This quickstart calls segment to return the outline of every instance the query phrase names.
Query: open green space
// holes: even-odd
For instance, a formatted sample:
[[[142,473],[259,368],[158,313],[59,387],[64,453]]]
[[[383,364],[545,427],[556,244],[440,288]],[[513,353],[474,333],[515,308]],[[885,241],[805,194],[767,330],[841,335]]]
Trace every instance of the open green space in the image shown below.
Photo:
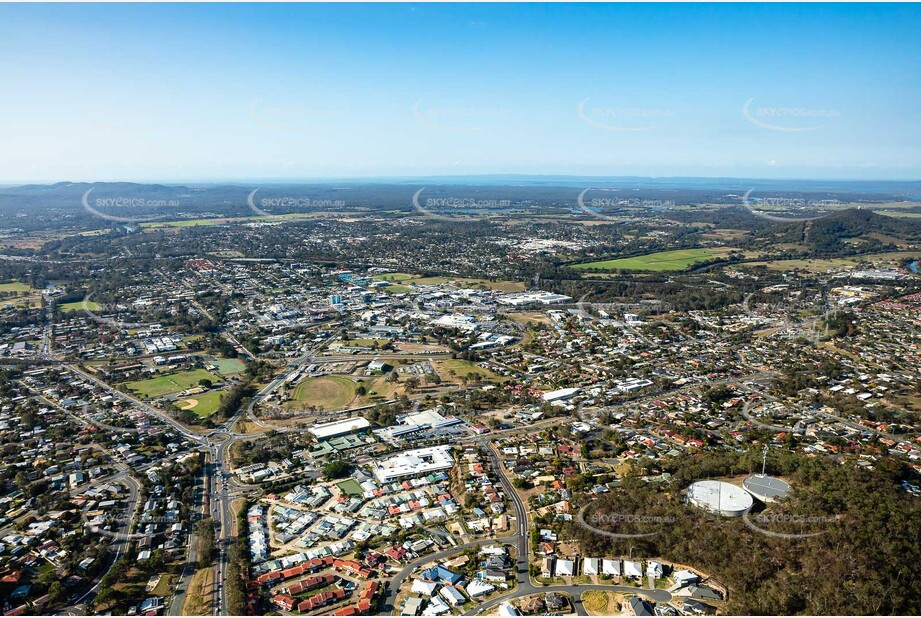
[[[342,340],[338,342],[341,346],[352,347],[372,347],[375,345],[382,346],[389,340],[385,338],[353,338],[346,340]]]
[[[920,254],[918,252],[904,251],[896,251],[837,258],[817,259],[804,258],[800,259],[774,260],[755,261],[742,263],[742,267],[755,267],[762,266],[774,271],[790,271],[799,270],[817,274],[858,268],[862,264],[882,268],[889,268],[896,267],[902,259],[915,258]]]
[[[472,373],[480,375],[479,379],[498,380],[501,378],[489,370],[476,365],[474,362],[460,359],[441,359],[437,360],[433,360],[432,364],[443,380],[457,380]]]
[[[125,387],[143,397],[150,398],[157,397],[181,391],[197,385],[200,380],[207,379],[216,384],[222,380],[219,376],[203,369],[195,369],[155,377],[143,380],[133,381],[124,383]]]
[[[170,587],[174,576],[164,572],[161,576],[159,581],[156,586],[151,592],[152,595],[164,597],[170,595]]]
[[[94,301],[74,301],[76,302],[63,303],[58,305],[58,309],[63,313],[75,312],[85,310],[98,311],[103,307]]]
[[[232,223],[265,220],[288,219],[308,218],[316,216],[310,213],[288,213],[279,215],[257,216],[233,217],[223,217],[207,219],[189,219],[169,221],[155,221],[143,222],[139,225],[145,229],[170,228],[176,228],[217,225]]]
[[[481,288],[485,288],[507,293],[518,292],[526,289],[525,283],[504,280],[492,281],[486,279],[468,278],[428,277],[416,279],[412,283],[415,285],[433,285],[450,283],[459,287]]]
[[[27,284],[20,282],[8,282],[6,283],[0,283],[0,293],[32,293],[37,291]]]
[[[903,212],[881,211],[874,211],[875,213],[887,216],[895,217],[910,218],[921,218],[921,213],[913,212]]]
[[[361,497],[364,493],[359,483],[354,479],[350,478],[339,482],[337,485],[342,492],[354,496]]]
[[[17,296],[0,299],[0,307],[36,308],[41,307],[41,300],[39,296],[35,295],[27,296]]]
[[[419,276],[406,273],[384,273],[372,277],[373,280],[378,281],[398,282],[416,278]]]
[[[219,408],[224,391],[222,390],[215,390],[193,395],[187,398],[177,401],[177,405],[180,409],[187,410],[192,412],[201,418],[205,418],[212,415]]]
[[[24,283],[16,281],[0,283],[0,308],[9,307],[25,307],[36,308],[41,306],[41,298],[39,291]]]
[[[356,394],[357,385],[352,379],[341,376],[323,376],[304,380],[296,389],[294,399],[297,404],[307,406],[314,406],[323,409],[338,409],[343,407],[353,400]]]
[[[734,250],[730,248],[724,248],[704,249],[685,249],[659,252],[640,256],[584,263],[571,265],[572,268],[580,270],[613,270],[666,271],[683,270],[694,264],[718,257],[722,257]]]
[[[387,273],[379,275],[375,275],[373,279],[379,281],[385,281],[404,285],[393,285],[383,288],[388,293],[404,293],[412,289],[406,286],[427,285],[435,285],[450,284],[461,287],[485,288],[508,293],[522,291],[527,288],[524,283],[504,280],[492,281],[485,279],[437,276],[425,277],[416,274],[402,273]]]

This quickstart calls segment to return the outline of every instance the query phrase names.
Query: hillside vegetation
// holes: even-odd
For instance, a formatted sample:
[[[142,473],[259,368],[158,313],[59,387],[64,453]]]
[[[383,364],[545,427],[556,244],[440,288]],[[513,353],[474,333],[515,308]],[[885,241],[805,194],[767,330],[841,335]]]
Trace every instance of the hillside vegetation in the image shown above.
[[[700,458],[687,457],[676,460],[665,470],[673,474],[673,483],[664,491],[636,478],[626,478],[622,488],[593,503],[586,512],[586,521],[592,521],[592,514],[630,513],[670,522],[650,528],[648,523],[634,530],[618,526],[617,533],[656,533],[643,538],[613,539],[593,532],[573,522],[569,531],[580,541],[583,556],[626,556],[631,550],[634,556],[660,557],[680,564],[694,564],[730,588],[728,614],[742,615],[840,614],[844,615],[915,614],[921,601],[921,579],[917,573],[921,552],[915,538],[921,526],[921,509],[917,500],[907,496],[900,486],[905,470],[899,462],[879,461],[874,471],[786,453],[773,464],[775,472],[790,480],[796,492],[783,504],[771,506],[770,513],[801,517],[818,517],[823,523],[766,524],[773,532],[821,534],[809,538],[793,539],[770,537],[752,530],[739,518],[717,518],[683,503],[680,492],[695,479],[743,474],[758,467],[757,453],[709,454]]]

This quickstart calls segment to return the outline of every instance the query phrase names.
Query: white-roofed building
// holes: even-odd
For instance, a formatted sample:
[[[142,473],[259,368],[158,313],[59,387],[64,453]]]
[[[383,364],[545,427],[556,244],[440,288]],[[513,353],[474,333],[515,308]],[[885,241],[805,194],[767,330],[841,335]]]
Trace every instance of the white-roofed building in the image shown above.
[[[487,594],[495,590],[493,585],[478,579],[474,579],[466,588],[466,593],[472,598],[473,598]]]
[[[673,572],[672,576],[676,584],[682,587],[698,583],[701,577],[692,571],[685,569],[681,570],[677,570]]]
[[[624,577],[637,578],[641,579],[643,575],[642,563],[638,561],[625,560],[623,564],[624,568]]]
[[[620,576],[621,574],[620,560],[606,559],[602,559],[602,574],[608,576]]]
[[[596,558],[586,557],[583,562],[583,571],[584,575],[599,575],[600,559]]]
[[[347,419],[339,420],[320,424],[316,424],[308,430],[313,435],[319,440],[325,439],[363,430],[370,427],[370,423],[367,419],[360,417],[353,417]]]
[[[434,472],[449,469],[454,466],[454,459],[451,452],[452,448],[449,444],[426,448],[406,451],[380,462],[374,463],[373,472],[380,483],[389,483],[401,478],[412,476],[422,476]]]
[[[416,578],[413,582],[411,590],[414,593],[420,594],[424,596],[432,596],[437,588],[438,584],[434,582],[427,582]]]
[[[556,569],[555,576],[575,576],[575,562],[572,560],[559,559],[556,563]]]
[[[580,392],[581,389],[577,387],[571,387],[548,392],[542,395],[543,400],[548,402],[563,401],[571,398]]]

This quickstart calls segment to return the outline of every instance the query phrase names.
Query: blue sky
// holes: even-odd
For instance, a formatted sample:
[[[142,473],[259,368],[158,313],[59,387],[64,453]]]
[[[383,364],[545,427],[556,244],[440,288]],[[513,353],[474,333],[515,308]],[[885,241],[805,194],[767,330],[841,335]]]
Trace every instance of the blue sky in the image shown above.
[[[83,180],[191,181],[525,173],[534,174],[764,177],[768,178],[917,179],[921,168],[921,36],[921,9],[916,5],[817,4],[813,5],[545,5],[421,5],[4,5],[0,10],[0,182]]]

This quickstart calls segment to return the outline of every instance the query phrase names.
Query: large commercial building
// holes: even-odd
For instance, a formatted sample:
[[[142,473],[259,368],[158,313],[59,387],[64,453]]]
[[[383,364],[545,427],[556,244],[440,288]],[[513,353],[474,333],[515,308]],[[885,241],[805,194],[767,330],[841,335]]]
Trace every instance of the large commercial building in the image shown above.
[[[571,387],[548,392],[542,395],[542,400],[549,402],[564,401],[570,399],[580,392],[581,389],[577,387]]]
[[[350,433],[364,430],[370,427],[370,423],[367,419],[359,417],[353,417],[351,418],[314,425],[308,431],[319,440],[326,439]]]
[[[380,483],[389,483],[401,478],[422,476],[434,472],[449,469],[454,465],[454,459],[451,452],[452,446],[444,445],[426,448],[406,451],[386,460],[375,463],[372,471]]]
[[[571,302],[573,298],[569,296],[542,291],[527,291],[518,293],[505,295],[497,298],[497,303],[501,305],[514,306],[519,306],[534,305],[538,304],[543,305],[558,304]]]

